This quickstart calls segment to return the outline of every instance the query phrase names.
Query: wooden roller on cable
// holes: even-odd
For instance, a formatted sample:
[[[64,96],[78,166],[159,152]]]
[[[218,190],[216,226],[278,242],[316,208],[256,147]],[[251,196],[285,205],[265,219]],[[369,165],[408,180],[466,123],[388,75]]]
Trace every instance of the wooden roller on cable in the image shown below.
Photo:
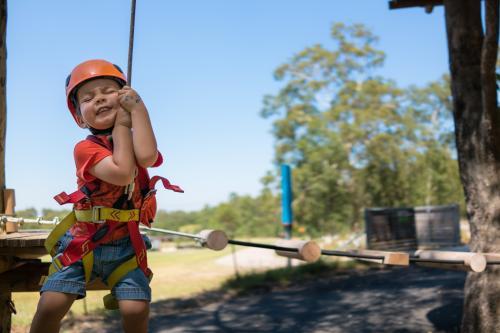
[[[214,230],[206,229],[198,233],[199,239],[202,246],[213,250],[218,251],[223,250],[227,246],[228,242],[227,236],[224,231],[218,230]]]
[[[321,250],[319,246],[313,241],[291,240],[280,240],[275,245],[279,247],[284,247],[297,249],[297,252],[288,251],[280,250],[275,250],[276,254],[286,257],[291,258],[302,260],[308,262],[315,262],[320,258],[321,254]]]
[[[444,263],[432,262],[434,263],[421,262],[417,262],[418,265],[429,267],[463,270],[470,270],[474,272],[483,272],[486,268],[487,264],[487,260],[484,254],[471,252],[438,251],[426,250],[417,250],[414,255],[420,259],[438,260],[442,260]],[[445,262],[448,261],[459,261],[455,264],[450,264]]]
[[[228,239],[226,235],[223,231],[219,230],[215,230],[207,229],[201,231],[197,234],[192,234],[169,230],[159,228],[140,226],[141,229],[153,231],[175,236],[190,238],[200,243],[203,247],[217,251],[224,249],[228,243]]]

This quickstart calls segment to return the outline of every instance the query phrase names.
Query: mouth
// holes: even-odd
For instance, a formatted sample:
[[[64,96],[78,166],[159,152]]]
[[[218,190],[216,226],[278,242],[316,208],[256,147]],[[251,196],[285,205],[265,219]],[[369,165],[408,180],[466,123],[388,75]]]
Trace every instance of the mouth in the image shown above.
[[[103,107],[98,108],[96,114],[97,115],[98,115],[105,112],[109,111],[113,108],[107,106],[103,106]]]

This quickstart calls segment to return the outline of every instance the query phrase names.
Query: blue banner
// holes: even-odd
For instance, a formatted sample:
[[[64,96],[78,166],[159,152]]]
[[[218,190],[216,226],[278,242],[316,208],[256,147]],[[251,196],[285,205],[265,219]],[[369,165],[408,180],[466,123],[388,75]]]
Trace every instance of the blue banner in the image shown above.
[[[293,199],[292,196],[291,176],[290,167],[285,164],[281,164],[282,188],[282,225],[291,225],[293,220],[293,216],[291,204]]]

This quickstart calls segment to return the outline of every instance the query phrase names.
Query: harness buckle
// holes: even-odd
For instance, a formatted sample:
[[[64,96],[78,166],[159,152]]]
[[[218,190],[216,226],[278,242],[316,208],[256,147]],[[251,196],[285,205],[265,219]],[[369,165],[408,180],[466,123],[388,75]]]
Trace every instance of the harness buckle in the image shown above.
[[[92,209],[92,222],[95,223],[101,224],[106,222],[106,221],[101,219],[100,213],[101,211],[100,209],[105,207],[103,206],[93,206]]]
[[[61,262],[59,258],[60,257],[61,257],[63,253],[59,253],[54,257],[52,259],[52,264],[54,267],[56,271],[61,272],[67,269],[70,266],[64,266]]]

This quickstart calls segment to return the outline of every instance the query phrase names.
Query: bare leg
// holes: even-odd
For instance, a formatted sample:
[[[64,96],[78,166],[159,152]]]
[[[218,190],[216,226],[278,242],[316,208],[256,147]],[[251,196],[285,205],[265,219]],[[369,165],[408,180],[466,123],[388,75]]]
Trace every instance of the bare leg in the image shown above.
[[[149,317],[149,302],[145,300],[118,300],[120,311],[122,316],[122,320],[123,328],[125,333],[145,333],[147,332]]]
[[[55,333],[59,332],[61,320],[68,311],[74,301],[77,297],[77,295],[58,292],[47,291],[42,293],[37,308],[30,330],[30,333]]]

